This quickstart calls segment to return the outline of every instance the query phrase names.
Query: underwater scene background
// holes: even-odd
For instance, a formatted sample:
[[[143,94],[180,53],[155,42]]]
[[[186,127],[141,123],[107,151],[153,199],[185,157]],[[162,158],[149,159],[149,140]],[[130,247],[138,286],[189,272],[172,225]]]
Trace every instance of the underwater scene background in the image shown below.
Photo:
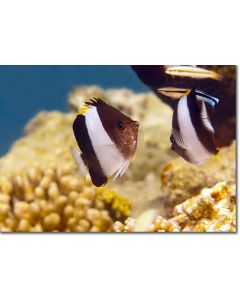
[[[0,231],[5,232],[190,232],[236,232],[236,144],[235,139],[236,117],[236,66],[205,66],[218,72],[224,77],[220,95],[215,95],[221,99],[216,118],[218,140],[220,151],[217,156],[213,156],[201,165],[191,164],[184,160],[171,150],[170,138],[172,129],[173,102],[163,96],[156,95],[155,87],[148,87],[141,82],[129,66],[0,66],[0,140]],[[136,154],[125,174],[121,178],[102,187],[98,188],[93,185],[89,177],[84,182],[69,150],[70,145],[77,147],[71,126],[82,103],[92,97],[99,97],[140,123],[138,143]],[[207,81],[203,83],[203,89],[219,92],[220,90]],[[196,82],[190,80],[188,84],[195,87]]]

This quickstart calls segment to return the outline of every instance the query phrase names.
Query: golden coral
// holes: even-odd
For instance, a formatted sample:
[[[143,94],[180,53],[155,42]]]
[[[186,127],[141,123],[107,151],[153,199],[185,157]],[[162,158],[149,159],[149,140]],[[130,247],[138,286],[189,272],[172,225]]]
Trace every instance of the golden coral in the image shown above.
[[[122,217],[120,216],[129,216],[130,214],[131,208],[131,204],[127,198],[122,196],[120,196],[115,192],[110,189],[106,188],[98,188],[96,197],[97,199],[102,201],[109,207],[113,214],[113,218],[118,219]]]
[[[227,183],[221,182],[210,188],[204,188],[200,194],[187,200],[180,204],[175,206],[174,211],[174,218],[166,219],[161,216],[157,216],[150,226],[145,227],[140,231],[156,232],[236,232],[236,185],[232,183]],[[130,227],[127,224],[116,221],[113,227],[115,232],[126,232],[139,231],[136,227],[137,220],[132,219],[130,223],[135,225]],[[152,221],[153,212],[150,210],[145,213],[144,219],[148,218]],[[145,225],[149,223],[145,221]]]
[[[48,168],[38,167],[27,169],[7,177],[0,177],[0,231],[5,232],[100,232],[104,232],[111,231],[114,220],[128,217],[130,213],[130,203],[128,199],[121,197],[116,193],[107,188],[97,188],[92,185],[89,179],[84,183],[77,170],[70,168],[67,164],[57,167],[52,163]]]

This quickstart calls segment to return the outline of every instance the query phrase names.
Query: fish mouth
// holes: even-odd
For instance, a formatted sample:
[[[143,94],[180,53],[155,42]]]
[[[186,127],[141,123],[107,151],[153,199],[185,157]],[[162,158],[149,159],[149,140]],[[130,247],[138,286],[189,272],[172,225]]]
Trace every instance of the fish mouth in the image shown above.
[[[129,140],[124,140],[122,137],[122,143],[123,141],[124,145],[129,145],[136,144],[137,140],[136,138],[133,138]]]
[[[175,99],[179,99],[190,89],[185,88],[169,87],[164,87],[157,90],[157,91],[162,94],[171,98]]]
[[[205,79],[209,78],[220,81],[221,79],[222,81],[222,76],[214,71],[194,66],[184,66],[180,65],[178,66],[167,66],[165,70],[165,74],[170,75],[176,77],[186,77],[194,79]]]

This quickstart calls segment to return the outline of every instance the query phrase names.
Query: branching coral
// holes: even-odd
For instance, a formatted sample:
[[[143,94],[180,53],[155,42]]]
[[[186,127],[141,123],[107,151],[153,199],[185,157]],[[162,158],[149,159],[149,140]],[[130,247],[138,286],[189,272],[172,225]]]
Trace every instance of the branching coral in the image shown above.
[[[94,187],[88,179],[84,184],[79,173],[66,164],[58,168],[53,164],[47,168],[39,167],[29,169],[18,173],[8,178],[4,177],[0,177],[0,231],[35,232],[50,232],[54,231],[79,232],[102,232],[111,231],[114,220],[128,217],[130,213],[130,202],[109,189],[101,188],[99,189]]]
[[[208,189],[208,188],[203,189],[199,195],[191,198],[176,206],[174,210],[174,218],[166,219],[161,216],[156,217],[151,225],[140,228],[134,225],[139,221],[137,220],[131,219],[132,226],[128,226],[129,221],[127,220],[124,224],[120,222],[115,222],[113,229],[117,232],[143,231],[154,232],[214,232],[236,232],[236,188],[235,184],[227,184],[222,182],[217,184],[212,188]],[[150,209],[145,215],[145,219],[148,218],[152,221],[152,213]],[[145,225],[149,223],[145,221]]]

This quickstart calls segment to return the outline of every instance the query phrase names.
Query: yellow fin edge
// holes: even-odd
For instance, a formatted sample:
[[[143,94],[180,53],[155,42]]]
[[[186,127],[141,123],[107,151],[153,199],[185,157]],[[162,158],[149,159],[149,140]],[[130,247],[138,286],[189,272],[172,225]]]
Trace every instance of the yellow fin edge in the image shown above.
[[[84,102],[81,106],[79,110],[78,115],[83,115],[87,112],[90,107],[90,105]]]

